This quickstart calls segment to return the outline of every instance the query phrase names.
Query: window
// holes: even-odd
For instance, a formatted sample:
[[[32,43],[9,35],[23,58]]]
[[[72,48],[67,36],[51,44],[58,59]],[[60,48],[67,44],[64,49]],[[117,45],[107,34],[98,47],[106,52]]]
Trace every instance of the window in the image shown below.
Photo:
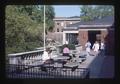
[[[57,32],[59,32],[59,28],[57,28]]]
[[[60,23],[57,23],[58,26]]]
[[[61,31],[63,32],[63,28]]]

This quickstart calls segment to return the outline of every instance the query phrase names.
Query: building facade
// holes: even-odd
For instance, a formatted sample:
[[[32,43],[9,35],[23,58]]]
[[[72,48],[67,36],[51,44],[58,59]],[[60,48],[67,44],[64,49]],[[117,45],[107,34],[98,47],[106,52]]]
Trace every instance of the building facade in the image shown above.
[[[83,49],[85,49],[85,43],[89,40],[91,43],[93,45],[95,41],[101,42],[99,41],[104,41],[106,46],[106,53],[110,55],[113,55],[114,53],[114,26],[113,28],[114,22],[114,17],[112,16],[108,16],[101,19],[97,19],[92,21],[83,22],[85,21],[83,21],[73,24],[67,25],[63,30],[63,43],[64,45],[67,40],[70,43],[75,44],[79,44],[83,46]]]
[[[67,25],[74,24],[80,22],[80,18],[76,16],[72,16],[74,17],[56,17],[52,20],[54,20],[54,25],[53,32],[51,33],[49,33],[48,38],[54,39],[56,41],[60,42],[62,45],[63,41],[63,30]]]

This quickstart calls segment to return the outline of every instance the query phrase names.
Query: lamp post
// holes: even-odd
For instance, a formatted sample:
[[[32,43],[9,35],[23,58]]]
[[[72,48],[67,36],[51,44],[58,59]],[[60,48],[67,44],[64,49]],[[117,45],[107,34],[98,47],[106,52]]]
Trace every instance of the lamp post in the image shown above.
[[[45,50],[45,4],[44,7],[44,26],[43,24],[44,28],[44,52]]]

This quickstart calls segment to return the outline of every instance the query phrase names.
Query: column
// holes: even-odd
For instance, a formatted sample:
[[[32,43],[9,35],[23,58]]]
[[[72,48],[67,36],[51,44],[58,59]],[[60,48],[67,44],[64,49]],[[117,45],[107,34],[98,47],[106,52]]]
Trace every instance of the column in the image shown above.
[[[68,42],[69,44],[70,42],[70,34],[68,32],[68,38],[67,36]]]
[[[67,33],[63,32],[63,44],[65,44],[66,38],[66,34]]]

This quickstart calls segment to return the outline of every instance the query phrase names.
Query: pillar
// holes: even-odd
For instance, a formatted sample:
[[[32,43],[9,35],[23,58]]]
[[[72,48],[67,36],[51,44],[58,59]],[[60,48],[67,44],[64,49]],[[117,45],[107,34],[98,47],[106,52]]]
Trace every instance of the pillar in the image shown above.
[[[63,32],[63,44],[65,44],[66,40],[66,34],[67,33]]]

